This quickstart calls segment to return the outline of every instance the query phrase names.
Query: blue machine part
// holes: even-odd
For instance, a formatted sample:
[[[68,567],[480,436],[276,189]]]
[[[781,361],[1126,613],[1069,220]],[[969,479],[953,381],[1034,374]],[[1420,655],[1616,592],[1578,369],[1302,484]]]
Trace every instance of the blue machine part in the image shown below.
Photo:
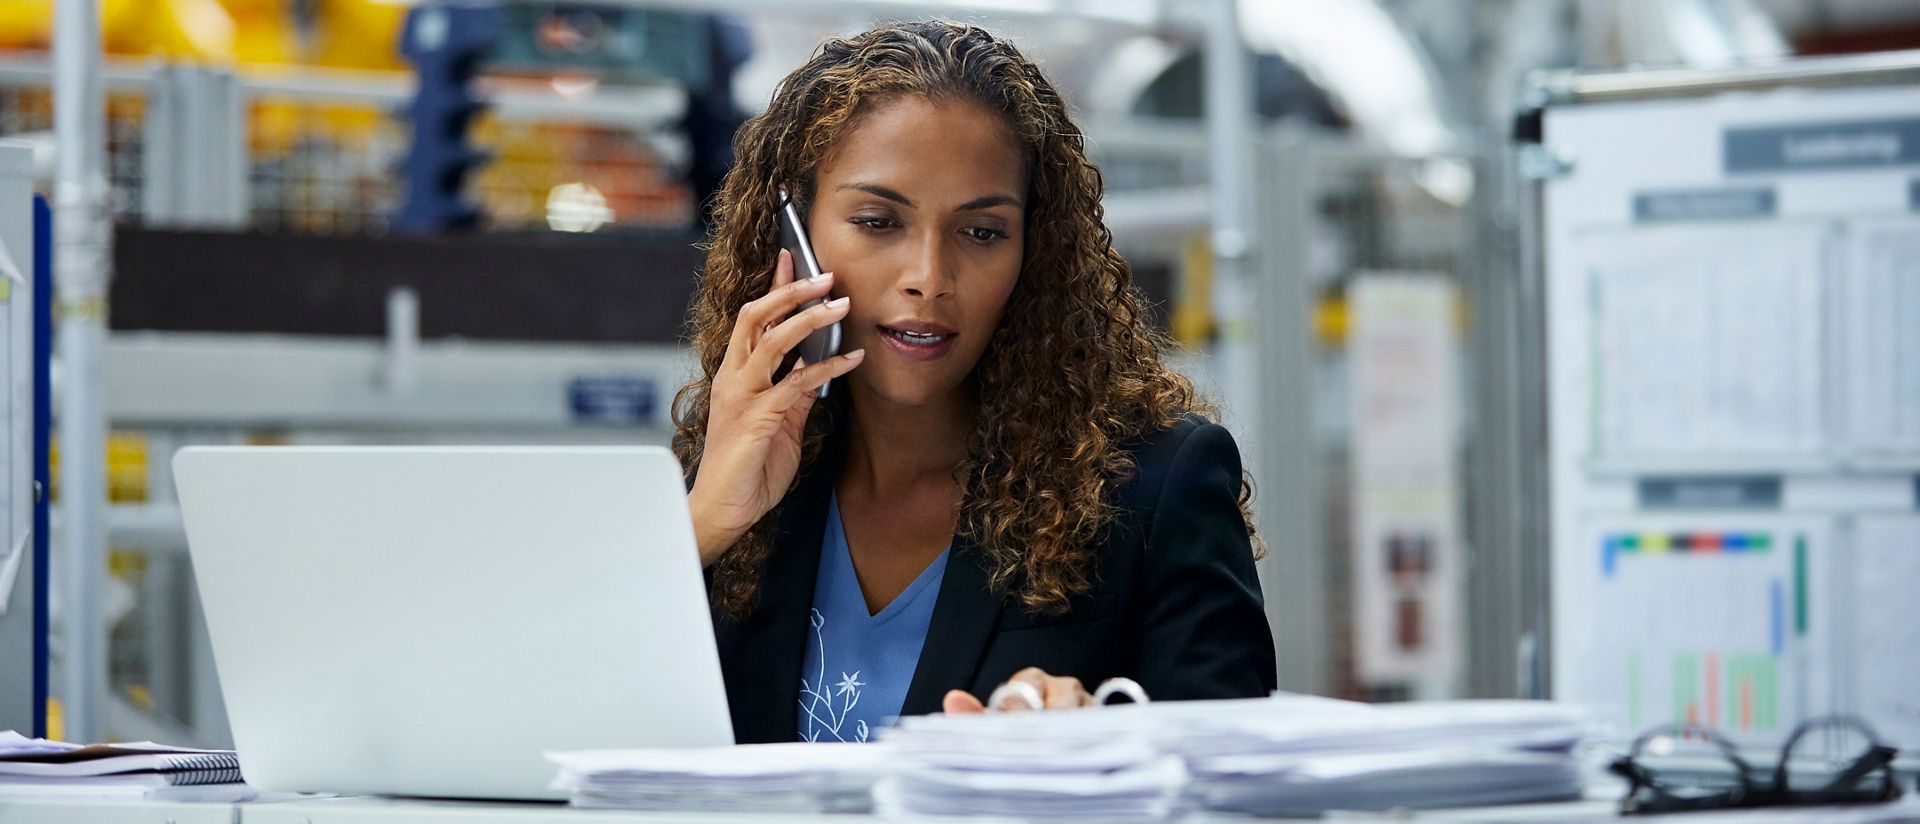
[[[502,38],[504,17],[500,9],[491,3],[431,2],[410,9],[401,36],[401,53],[413,64],[418,80],[416,95],[405,111],[413,138],[401,168],[407,195],[394,224],[401,233],[427,234],[475,228],[481,221],[481,212],[461,196],[468,173],[489,159],[488,154],[469,145],[468,132],[475,116],[485,105],[472,93],[471,84],[483,60]]]
[[[51,410],[50,367],[52,348],[52,304],[54,291],[52,273],[52,212],[45,198],[37,195],[34,199],[33,266],[34,291],[33,326],[33,436],[35,497],[32,534],[33,570],[33,737],[47,737],[47,710],[49,694],[49,658],[48,654],[50,553],[49,548],[50,439]]]
[[[573,379],[568,386],[569,404],[575,419],[584,422],[619,425],[645,425],[653,422],[658,408],[658,394],[656,382],[649,378],[634,376],[581,376]]]

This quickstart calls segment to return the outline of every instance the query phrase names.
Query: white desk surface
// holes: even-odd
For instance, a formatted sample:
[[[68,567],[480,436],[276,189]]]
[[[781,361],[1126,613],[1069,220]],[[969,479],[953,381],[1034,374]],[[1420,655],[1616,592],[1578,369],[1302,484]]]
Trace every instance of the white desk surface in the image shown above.
[[[155,802],[119,799],[96,799],[48,797],[43,799],[0,798],[0,824],[237,824],[240,817],[235,805],[230,803],[199,803]]]
[[[972,824],[1019,824],[1013,819],[923,817],[918,819],[884,818],[863,815],[817,816],[758,814],[647,812],[575,809],[559,804],[356,797],[270,803],[229,804],[225,803],[191,804],[102,799],[0,799],[0,824],[319,824],[618,824],[772,824],[788,822],[813,822],[817,824],[949,824],[963,820]],[[1423,814],[1412,820],[1456,823],[1489,822],[1588,821],[1613,817],[1613,805],[1602,801]],[[1405,815],[1354,814],[1337,817],[1349,821],[1409,821]],[[1183,824],[1259,821],[1240,817],[1198,816],[1178,820]]]
[[[757,814],[653,812],[575,809],[560,803],[464,801],[370,797],[354,797],[243,806],[243,824],[450,824],[545,824],[550,821],[565,824],[771,824],[775,822],[798,821],[843,824],[874,824],[878,820],[870,816],[816,816]]]
[[[864,816],[813,816],[762,814],[645,812],[574,809],[561,804],[461,801],[358,797],[267,803],[166,803],[103,799],[0,799],[0,824],[547,824],[775,824],[779,822],[811,822],[818,824],[989,824],[1010,819],[924,817],[911,819]],[[1436,824],[1510,824],[1514,822],[1591,822],[1617,819],[1615,801],[1589,801],[1406,813],[1335,813],[1322,820],[1354,822],[1432,822]],[[1884,820],[1920,821],[1920,797],[1911,794],[1891,806],[1784,810],[1780,808],[1643,819],[1711,824],[1743,824],[1784,820],[1809,821],[1854,822]],[[1175,824],[1223,824],[1273,820],[1214,816],[1180,818]]]

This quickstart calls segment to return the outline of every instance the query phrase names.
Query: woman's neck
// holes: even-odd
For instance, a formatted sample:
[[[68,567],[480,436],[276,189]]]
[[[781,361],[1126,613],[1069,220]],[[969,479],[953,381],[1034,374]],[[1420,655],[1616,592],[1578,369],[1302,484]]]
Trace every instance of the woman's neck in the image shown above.
[[[955,469],[965,460],[973,425],[972,410],[963,387],[941,401],[926,405],[910,406],[893,403],[870,392],[855,391],[852,397],[852,417],[841,483],[842,494],[851,493],[871,499],[881,497],[883,491],[900,492],[921,488],[930,483],[953,483]]]

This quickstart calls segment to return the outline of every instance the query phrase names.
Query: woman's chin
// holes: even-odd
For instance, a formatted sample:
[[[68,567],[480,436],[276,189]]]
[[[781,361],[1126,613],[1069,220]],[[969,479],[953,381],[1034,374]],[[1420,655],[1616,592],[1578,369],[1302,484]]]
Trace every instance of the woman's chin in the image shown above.
[[[855,382],[853,397],[858,398],[864,395],[889,406],[906,407],[923,407],[933,405],[953,397],[958,387],[958,382],[929,380],[930,376],[863,376],[857,370],[848,376],[849,380]]]

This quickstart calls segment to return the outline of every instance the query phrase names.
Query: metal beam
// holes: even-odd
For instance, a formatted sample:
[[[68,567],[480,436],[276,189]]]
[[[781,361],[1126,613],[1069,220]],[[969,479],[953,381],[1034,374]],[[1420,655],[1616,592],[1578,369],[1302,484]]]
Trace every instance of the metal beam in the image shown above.
[[[103,57],[97,0],[58,0],[54,33],[54,114],[57,143],[54,216],[57,343],[62,384],[58,412],[58,435],[63,455],[60,490],[66,525],[58,569],[63,596],[62,699],[66,739],[88,742],[102,740],[107,686],[107,628],[104,622],[103,580],[106,574],[106,425],[102,350],[106,334],[106,300],[110,269],[111,228],[106,162]]]
[[[1767,89],[1781,87],[1889,85],[1920,83],[1920,50],[1800,59],[1775,63],[1727,68],[1654,70],[1582,74],[1567,70],[1537,74],[1531,80],[1528,104],[1536,108],[1551,105],[1657,99],[1726,91]]]
[[[1259,151],[1259,214],[1261,221],[1251,287],[1256,323],[1252,323],[1257,405],[1247,420],[1261,431],[1255,471],[1257,515],[1271,554],[1263,565],[1263,585],[1280,668],[1279,687],[1287,691],[1324,694],[1335,689],[1329,588],[1333,579],[1326,529],[1324,459],[1314,424],[1313,280],[1308,241],[1313,230],[1312,176],[1322,159],[1317,142],[1285,128],[1272,133]]]
[[[899,19],[933,16],[948,16],[960,19],[988,17],[1013,22],[1088,22],[1110,24],[1137,30],[1152,29],[1175,21],[1163,0],[820,0],[807,5],[808,12],[824,15],[864,15],[879,19]],[[792,14],[796,9],[792,0],[605,0],[606,4],[642,8],[675,8],[707,12],[766,12]]]
[[[601,435],[617,440],[664,443],[671,430],[666,405],[696,366],[686,348],[670,344],[620,346],[425,340],[396,349],[381,339],[215,333],[115,333],[106,343],[112,418],[118,424],[137,428],[203,431],[287,430],[292,431],[359,431],[362,437],[404,436],[413,440],[514,434],[517,439],[550,435],[566,440],[598,440]],[[570,403],[572,380],[617,377],[652,383],[659,401],[653,419],[640,426],[608,426],[580,420]],[[387,379],[399,370],[410,374],[403,392]],[[396,370],[396,353],[407,363]]]
[[[600,84],[565,92],[534,82],[501,78],[481,78],[477,96],[490,104],[493,115],[505,120],[560,120],[645,130],[666,128],[684,115],[686,91],[672,86],[619,86]],[[253,68],[239,80],[242,103],[268,98],[385,108],[397,107],[413,95],[414,80],[396,73],[303,67],[283,70]],[[53,73],[44,54],[0,50],[0,88],[45,88]],[[146,93],[167,65],[119,59],[104,62],[102,87],[108,91]]]

